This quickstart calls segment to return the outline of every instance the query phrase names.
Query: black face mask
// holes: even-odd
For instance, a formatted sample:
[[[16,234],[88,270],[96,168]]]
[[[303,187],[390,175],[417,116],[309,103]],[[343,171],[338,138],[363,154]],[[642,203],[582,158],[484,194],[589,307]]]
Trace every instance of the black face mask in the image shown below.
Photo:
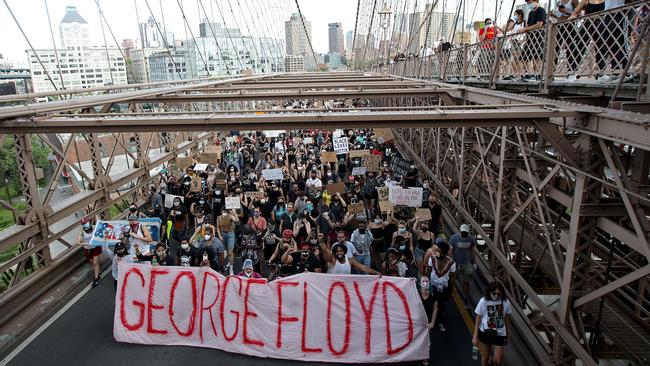
[[[364,234],[366,232],[366,228],[359,228],[359,232],[362,234]]]
[[[124,250],[120,252],[115,252],[115,253],[118,257],[122,257],[126,255],[126,250]]]
[[[421,228],[422,232],[428,232],[429,228],[427,227],[423,227]]]
[[[467,238],[469,234],[466,232],[462,232],[460,233],[462,238]]]

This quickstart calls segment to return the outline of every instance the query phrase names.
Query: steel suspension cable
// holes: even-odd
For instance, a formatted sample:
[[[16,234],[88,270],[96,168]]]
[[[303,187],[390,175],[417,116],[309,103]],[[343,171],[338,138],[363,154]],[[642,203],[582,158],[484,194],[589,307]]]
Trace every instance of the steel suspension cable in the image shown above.
[[[243,4],[247,7],[247,11],[252,17],[253,27],[256,31],[256,36],[259,40],[261,49],[264,56],[266,60],[266,64],[271,66],[269,66],[273,72],[273,67],[271,61],[271,51],[270,47],[273,45],[264,44],[272,39],[268,37],[267,38],[265,30],[262,24],[257,25],[256,19],[261,23],[256,11],[254,15],[253,13],[245,0]],[[240,4],[240,9],[242,12],[243,17],[243,8]],[[260,38],[260,30],[264,36]],[[237,0],[237,1],[239,5],[239,0]]]
[[[241,39],[244,50],[248,59],[251,63],[251,67],[253,68],[253,62],[252,62],[250,49],[248,47],[242,34],[242,30],[237,19],[233,10],[232,5],[230,0],[227,0],[228,5],[235,25],[236,29],[238,29],[240,33],[240,39]],[[258,53],[258,57],[259,59],[259,55],[255,46],[253,42],[253,46],[255,49],[257,55]]]
[[[226,67],[226,71],[229,75],[231,71],[229,65],[224,59],[224,54],[222,49],[217,38],[213,28],[213,24],[214,20],[209,18],[206,11],[204,6],[202,0],[198,0],[199,4],[200,7],[203,11],[205,18],[209,20],[208,23],[211,32],[215,41],[216,46],[218,51],[220,55],[220,60],[219,64],[223,63]]]
[[[174,70],[178,75],[180,80],[184,79],[178,68],[176,68],[176,63],[173,55],[167,41],[166,36],[166,30],[164,35],[163,32],[160,28],[160,26],[155,17],[148,1],[149,0],[144,0],[156,27],[165,45],[166,50],[169,55],[173,65]],[[165,65],[165,69],[169,66]],[[164,20],[164,14],[163,17]]]
[[[295,0],[295,2],[302,25],[312,54],[316,68],[318,68],[318,63],[312,44],[309,34],[308,34],[303,15],[300,8],[298,0]]]
[[[95,0],[95,2],[98,8],[101,18],[103,18],[104,22],[106,25],[108,30],[112,37],[112,38],[116,45],[124,61],[126,68],[131,74],[132,77],[135,81],[135,75],[131,66],[126,61],[126,56],[118,42],[103,12],[99,3],[99,0]]]
[[[355,48],[357,33],[357,29],[359,18],[361,0],[357,0],[357,6],[356,13],[354,30],[352,44],[350,59],[349,63],[351,64],[354,69],[355,53]]]
[[[230,42],[233,47],[234,50],[237,57],[237,60],[241,71],[245,70],[244,66],[242,64],[239,53],[238,49],[233,40],[229,30],[222,11],[220,6],[219,5],[218,0],[214,0],[215,4],[223,22],[225,31]],[[230,53],[229,51],[229,55],[230,57]]]
[[[177,3],[181,12],[183,20],[184,20],[185,24],[189,30],[190,34],[191,37],[195,47],[204,65],[207,75],[210,76],[209,67],[197,43],[191,28],[186,17],[183,7],[180,2],[180,0],[176,0]]]
[[[63,75],[58,54],[58,50],[57,49],[52,26],[51,19],[47,2],[47,0],[44,0],[44,3],[47,16],[48,20],[48,24],[54,52],[57,65],[57,68],[59,73],[59,77],[61,84],[61,89],[64,90],[66,89],[64,84]]]
[[[105,33],[104,26],[103,18],[101,15],[101,9],[99,10],[100,18],[100,23],[102,32],[102,36],[104,44],[104,49],[105,49],[107,65],[108,65],[109,74],[111,81],[111,85],[114,86],[115,84],[112,71],[112,68],[110,56],[108,49]],[[126,59],[125,62],[126,64]]]

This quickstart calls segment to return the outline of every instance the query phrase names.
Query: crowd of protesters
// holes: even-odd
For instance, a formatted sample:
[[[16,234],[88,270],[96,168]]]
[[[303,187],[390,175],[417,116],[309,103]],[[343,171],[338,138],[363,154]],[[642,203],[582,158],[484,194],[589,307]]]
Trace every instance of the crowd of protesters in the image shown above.
[[[223,274],[274,280],[286,276],[304,272],[344,274],[368,274],[418,278],[422,288],[422,300],[427,312],[429,328],[445,332],[447,327],[446,311],[458,273],[463,296],[467,295],[474,270],[476,241],[467,225],[446,233],[442,218],[443,212],[434,189],[413,164],[407,170],[394,171],[392,161],[401,156],[389,136],[373,129],[344,129],[335,131],[319,130],[300,130],[271,133],[234,131],[216,141],[213,149],[221,151],[218,164],[202,164],[200,153],[186,166],[169,166],[158,183],[150,186],[144,206],[130,205],[128,217],[128,229],[122,232],[119,243],[111,250],[106,244],[102,250],[113,262],[113,278],[117,279],[117,264],[121,261],[150,263],[159,266],[207,266]],[[423,193],[420,208],[429,211],[425,219],[415,215],[416,207],[384,205],[378,191],[387,186],[422,187]],[[333,141],[334,137],[347,139],[349,150],[376,156],[379,163],[353,175],[354,168],[363,167],[363,154],[334,153]],[[162,223],[158,242],[140,221],[144,217],[159,218]],[[88,245],[93,228],[85,220],[79,243]],[[87,245],[85,254],[95,265],[101,251]],[[264,179],[265,171],[280,169],[281,173],[276,179]],[[477,339],[486,347],[496,344],[482,336]],[[486,304],[480,304],[476,311],[485,321],[490,316],[477,312]],[[93,286],[99,281],[98,265]],[[489,322],[480,329],[494,328]],[[506,334],[500,327],[499,334]]]

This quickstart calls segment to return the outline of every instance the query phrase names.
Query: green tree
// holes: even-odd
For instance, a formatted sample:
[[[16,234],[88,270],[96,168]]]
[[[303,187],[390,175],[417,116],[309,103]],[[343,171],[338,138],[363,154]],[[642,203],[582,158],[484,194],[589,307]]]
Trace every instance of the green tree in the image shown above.
[[[3,181],[0,183],[4,183],[6,177],[9,189],[12,196],[21,194],[21,185],[16,156],[16,150],[14,145],[14,141],[12,137],[7,136],[0,148],[0,177]],[[48,158],[52,150],[40,141],[39,137],[32,135],[31,138],[33,162],[35,166],[46,171],[50,168]]]

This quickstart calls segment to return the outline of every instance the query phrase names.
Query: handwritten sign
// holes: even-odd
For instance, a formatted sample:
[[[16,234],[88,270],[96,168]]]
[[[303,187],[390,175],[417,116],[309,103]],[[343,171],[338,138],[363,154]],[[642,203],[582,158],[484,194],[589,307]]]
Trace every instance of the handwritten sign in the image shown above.
[[[417,207],[421,206],[422,202],[422,192],[423,192],[421,187],[407,188],[403,188],[396,186],[389,186],[389,201],[396,205],[402,205],[412,207]]]
[[[429,331],[427,327],[427,317],[414,282],[408,278],[385,276],[324,275],[312,273],[303,273],[281,281],[231,276],[226,277],[208,267],[155,267],[122,261],[118,265],[118,277],[113,326],[113,337],[119,342],[154,345],[161,347],[178,345],[213,348],[256,357],[321,362],[367,363],[372,364],[418,361],[429,358]],[[375,304],[371,313],[368,304]]]
[[[305,137],[303,140],[303,144],[307,145],[309,144],[313,144],[314,142],[314,141],[313,137]]]
[[[281,134],[286,133],[286,130],[267,130],[263,132],[266,137],[279,137]]]
[[[344,135],[344,131],[341,129],[335,129],[333,133],[333,137],[339,137]]]
[[[165,196],[164,207],[169,208],[170,208],[173,206],[173,202],[175,198],[179,198],[181,201],[182,204],[184,201],[184,197],[182,196],[178,196],[170,194],[165,194]]]
[[[207,169],[208,165],[207,163],[196,163],[193,169],[195,171],[205,171]]]
[[[215,154],[221,155],[222,152],[221,145],[208,145],[204,147],[204,153]]]
[[[264,179],[268,181],[277,180],[282,180],[284,176],[281,168],[276,168],[272,169],[266,169],[262,170],[262,175]]]
[[[200,192],[202,187],[202,180],[198,175],[197,177],[196,175],[192,177],[190,187],[190,191],[193,192]]]
[[[390,129],[381,128],[383,129],[375,129],[374,132],[377,137],[377,142],[382,143],[390,141],[394,139],[394,135]]]
[[[348,205],[347,204],[347,209],[350,214],[355,214],[360,213],[364,211],[364,207],[362,202],[357,202],[359,203],[352,203]]]
[[[246,193],[245,191],[245,196],[254,199],[260,199],[264,198],[265,195],[264,192],[256,191],[247,191]]]
[[[394,210],[394,206],[391,202],[387,201],[380,201],[379,203],[379,207],[381,212],[384,213],[390,212]]]
[[[176,164],[178,168],[184,170],[188,167],[189,167],[194,163],[192,158],[190,157],[177,157],[176,160]]]
[[[326,188],[328,193],[331,195],[335,195],[337,193],[341,193],[341,194],[345,193],[345,185],[342,181],[338,183],[333,183],[327,184]]]
[[[417,208],[415,214],[415,216],[419,218],[420,221],[427,221],[432,219],[431,212],[428,208]]]
[[[347,138],[343,137],[339,138],[334,138],[333,140],[333,144],[334,150],[337,155],[340,154],[345,154],[349,152],[349,142]]]
[[[337,160],[336,153],[334,152],[322,152],[320,156],[321,161],[327,163],[332,162],[336,162]]]
[[[225,203],[226,209],[240,209],[241,207],[241,202],[239,197],[225,197]]]
[[[275,149],[281,152],[284,152],[285,150],[284,146],[282,142],[275,142]]]
[[[378,193],[378,200],[381,201],[388,201],[389,198],[389,194],[388,187],[376,187],[376,189]]]
[[[378,172],[382,160],[382,156],[380,155],[367,155],[362,157],[362,159],[361,164],[366,167],[368,172],[369,171]]]
[[[230,146],[237,143],[237,137],[235,136],[231,136],[233,137],[226,137],[226,143]]]
[[[355,176],[365,175],[367,170],[367,168],[365,167],[354,167],[352,170],[352,175]]]
[[[410,171],[410,167],[414,162],[407,160],[396,154],[391,157],[390,163],[390,169],[397,175],[401,176],[406,175]]]
[[[365,156],[370,155],[370,150],[351,150],[349,153],[350,158],[360,157],[364,157]]]

